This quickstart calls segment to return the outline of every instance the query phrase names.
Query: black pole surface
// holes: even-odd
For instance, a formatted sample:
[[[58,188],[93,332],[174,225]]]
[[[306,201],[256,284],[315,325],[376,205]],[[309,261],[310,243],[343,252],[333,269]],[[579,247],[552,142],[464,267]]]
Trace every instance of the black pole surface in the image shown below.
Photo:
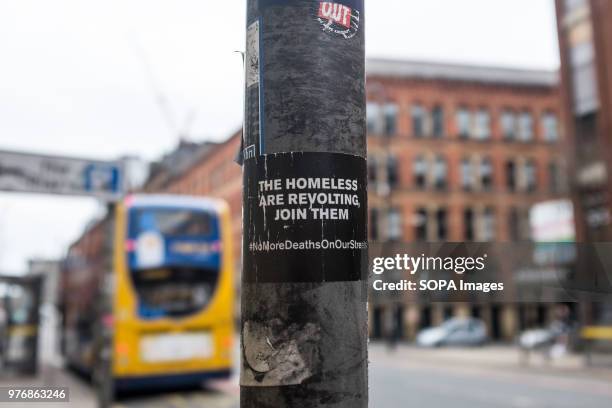
[[[241,408],[319,407],[367,408],[367,217],[364,28],[363,0],[344,0],[340,3],[311,0],[247,0],[247,27],[245,115],[242,156],[244,169],[241,358]]]

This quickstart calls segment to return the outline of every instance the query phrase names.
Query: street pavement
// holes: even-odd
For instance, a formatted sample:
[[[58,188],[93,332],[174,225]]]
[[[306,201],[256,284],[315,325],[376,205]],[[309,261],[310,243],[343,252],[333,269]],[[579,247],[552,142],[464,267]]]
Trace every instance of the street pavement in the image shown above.
[[[513,347],[494,346],[472,349],[423,349],[403,345],[391,350],[383,344],[371,343],[369,348],[370,360],[370,408],[404,408],[408,407],[455,408],[548,408],[580,407],[585,408],[609,407],[612,400],[612,366],[604,365],[594,368],[585,368],[581,357],[569,356],[548,363],[536,354],[529,365],[523,363],[517,351]],[[208,389],[134,396],[123,399],[116,404],[115,408],[239,408],[239,391],[237,375],[232,380],[209,384]],[[66,386],[70,388],[70,403],[61,404],[31,404],[15,403],[5,406],[16,407],[66,407],[95,408],[94,395],[88,383],[73,375],[52,365],[46,365],[38,378],[0,380],[0,386],[13,385],[31,385]]]
[[[392,351],[383,345],[373,344],[370,348],[370,408],[438,407],[451,408],[487,408],[498,407],[521,408],[550,408],[579,407],[587,408],[609,407],[612,399],[612,367],[585,368],[581,358],[572,356],[548,363],[539,356],[534,356],[530,365],[525,365],[516,349],[509,347],[487,347],[479,349],[421,349],[413,347],[400,347]]]

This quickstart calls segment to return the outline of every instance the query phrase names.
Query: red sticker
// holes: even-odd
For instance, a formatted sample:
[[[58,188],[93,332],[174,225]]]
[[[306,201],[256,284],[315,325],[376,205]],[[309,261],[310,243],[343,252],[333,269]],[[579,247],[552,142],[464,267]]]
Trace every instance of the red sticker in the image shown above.
[[[351,23],[352,9],[349,7],[341,4],[329,2],[321,2],[319,8],[318,13],[318,17],[347,28],[351,29]]]

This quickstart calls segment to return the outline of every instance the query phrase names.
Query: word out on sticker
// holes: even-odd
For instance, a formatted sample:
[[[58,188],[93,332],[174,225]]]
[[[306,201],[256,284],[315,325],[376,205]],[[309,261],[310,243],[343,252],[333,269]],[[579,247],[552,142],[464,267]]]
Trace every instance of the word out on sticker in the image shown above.
[[[341,4],[329,2],[321,2],[319,8],[318,13],[318,17],[329,21],[349,29],[351,28],[351,23],[352,9],[349,7]]]

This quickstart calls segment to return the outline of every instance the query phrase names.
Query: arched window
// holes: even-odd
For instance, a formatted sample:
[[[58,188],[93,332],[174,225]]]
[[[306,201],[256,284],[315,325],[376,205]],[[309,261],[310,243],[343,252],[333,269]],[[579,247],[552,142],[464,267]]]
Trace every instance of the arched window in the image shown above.
[[[444,129],[444,111],[442,107],[438,105],[433,108],[432,113],[432,133],[434,138],[439,138],[443,137],[445,132]]]
[[[435,160],[433,172],[434,172],[434,185],[436,189],[442,189],[446,188],[447,184],[447,164],[445,158],[442,156],[437,156]]]
[[[417,188],[426,188],[428,166],[427,161],[424,156],[420,155],[415,158],[414,163],[414,183]]]
[[[492,163],[490,159],[485,157],[482,160],[480,164],[480,178],[481,186],[483,190],[491,190],[493,183],[493,167]]]

